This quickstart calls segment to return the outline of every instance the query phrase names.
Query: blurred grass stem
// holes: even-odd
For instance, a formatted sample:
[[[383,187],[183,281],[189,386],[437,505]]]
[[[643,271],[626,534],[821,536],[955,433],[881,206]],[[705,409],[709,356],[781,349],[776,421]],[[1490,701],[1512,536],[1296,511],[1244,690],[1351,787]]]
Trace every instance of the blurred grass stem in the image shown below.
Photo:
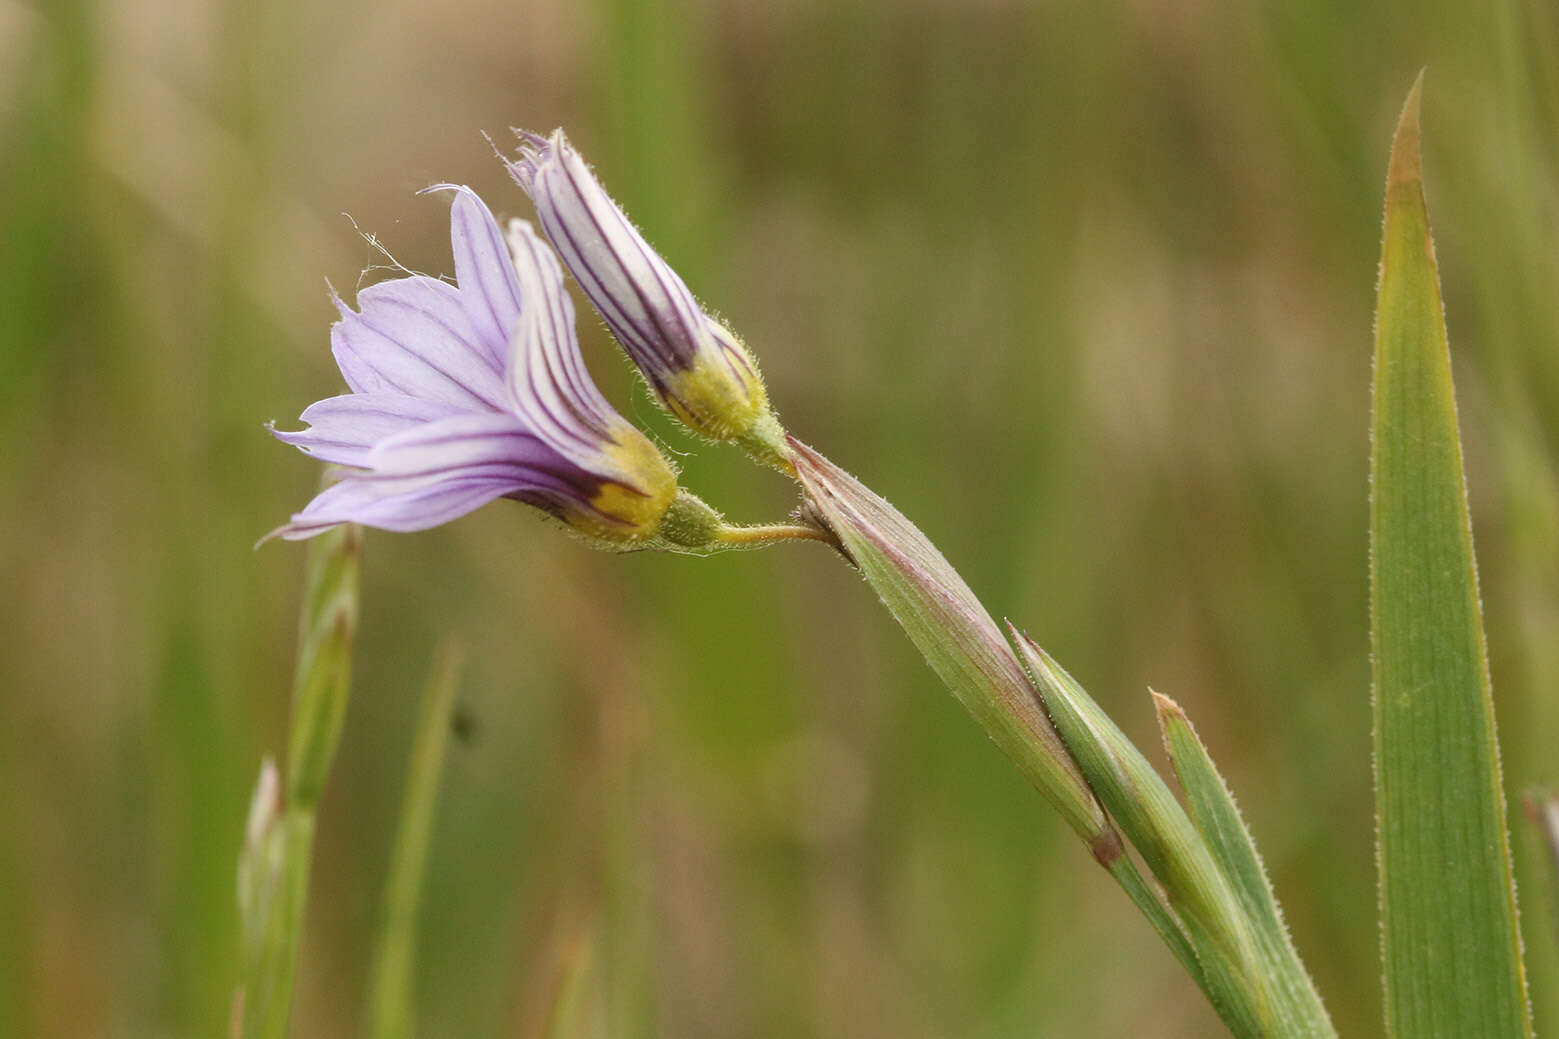
[[[255,936],[256,945],[245,952],[238,1018],[243,1039],[279,1039],[287,1034],[299,962],[317,804],[334,758],[349,696],[352,649],[357,627],[362,528],[344,524],[311,541],[308,551],[294,691],[286,802],[279,815],[246,849],[240,864],[240,909],[259,914],[259,918],[242,920],[243,934]],[[246,900],[242,887],[246,874],[273,896]]]
[[[420,898],[440,777],[447,750],[463,652],[452,644],[442,645],[424,694],[410,758],[399,823],[383,897],[382,919],[374,950],[368,1003],[369,1035],[373,1039],[405,1039],[415,1033],[413,980]]]

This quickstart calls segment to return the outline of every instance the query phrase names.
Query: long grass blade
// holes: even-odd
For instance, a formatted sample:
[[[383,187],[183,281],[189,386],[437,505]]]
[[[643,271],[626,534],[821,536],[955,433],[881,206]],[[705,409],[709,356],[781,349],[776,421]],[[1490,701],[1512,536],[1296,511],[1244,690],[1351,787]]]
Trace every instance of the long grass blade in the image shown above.
[[[1420,78],[1408,97],[1394,140],[1388,174],[1376,325],[1372,430],[1371,615],[1377,838],[1387,1033],[1393,1036],[1504,1037],[1531,1034],[1493,707],[1442,300],[1423,190],[1420,151]]]
[[[1331,1035],[1330,1023],[1318,993],[1295,950],[1256,846],[1230,791],[1183,710],[1171,699],[1156,692],[1152,694],[1165,744],[1184,793],[1189,814],[1243,905],[1245,916],[1252,925],[1259,952],[1271,976],[1285,989],[1285,1005],[1304,1008],[1303,1020],[1291,1022],[1287,1034]]]
[[[278,782],[266,770],[257,789],[246,848],[240,860],[240,921],[244,942],[241,982],[234,1009],[234,1033],[248,1039],[279,1039],[287,1035],[302,939],[317,802],[336,752],[350,689],[351,658],[357,624],[362,528],[345,524],[317,537],[309,546],[294,692],[286,801],[282,806],[274,789]]]
[[[371,1039],[405,1039],[414,1034],[413,980],[420,897],[439,782],[446,753],[462,659],[459,651],[448,644],[442,648],[425,692],[410,759],[407,781],[383,899],[382,919],[374,950],[368,1006]]]
[[[1276,1030],[1279,997],[1272,979],[1262,972],[1253,930],[1230,883],[1169,788],[1133,744],[1077,682],[1034,642],[1013,628],[1014,639],[1057,728],[1100,799],[1164,889],[1200,959],[1208,998],[1235,1036],[1331,1034]]]

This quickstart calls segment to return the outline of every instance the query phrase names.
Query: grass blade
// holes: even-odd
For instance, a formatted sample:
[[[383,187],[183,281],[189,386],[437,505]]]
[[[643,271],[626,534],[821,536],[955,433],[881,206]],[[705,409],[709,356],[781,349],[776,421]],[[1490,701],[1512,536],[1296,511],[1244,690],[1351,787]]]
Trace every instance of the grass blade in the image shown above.
[[[1148,920],[1197,983],[1207,991],[1203,968],[1178,920],[1139,873],[1115,830],[1043,711],[1025,672],[987,611],[935,546],[895,508],[815,451],[791,439],[798,476],[815,511],[941,679],[1031,783],[1049,799]]]
[[[1057,728],[1098,796],[1164,889],[1202,964],[1204,990],[1231,1032],[1240,1037],[1313,1033],[1274,1030],[1276,998],[1269,980],[1261,974],[1252,929],[1227,878],[1169,788],[1133,744],[1078,683],[1033,641],[1013,628],[1013,637]]]
[[[1322,1001],[1293,946],[1258,851],[1229,790],[1183,710],[1172,700],[1156,692],[1152,693],[1167,751],[1186,796],[1189,814],[1235,891],[1253,928],[1261,957],[1272,975],[1286,990],[1286,1005],[1306,1008],[1308,1014],[1302,1025],[1294,1021],[1284,1034],[1332,1034]]]
[[[335,755],[349,699],[352,648],[357,623],[362,529],[349,523],[320,534],[309,546],[303,612],[300,623],[299,649],[294,686],[287,779],[289,809],[316,807]]]
[[[438,786],[448,742],[461,662],[460,652],[448,645],[442,648],[424,695],[408,768],[408,777],[383,900],[383,916],[374,951],[368,1007],[369,1035],[375,1039],[404,1039],[414,1034],[413,972],[415,964],[415,942],[421,890]]]
[[[1371,615],[1377,838],[1387,1033],[1394,1036],[1526,1036],[1531,1031],[1480,602],[1442,302],[1422,183],[1419,141],[1420,78],[1409,95],[1394,140],[1388,176],[1376,324],[1372,428]]]
[[[235,1001],[234,1032],[246,1039],[279,1039],[287,1035],[301,944],[317,803],[335,753],[350,691],[350,667],[358,613],[362,533],[359,527],[344,524],[315,538],[309,545],[292,713],[286,806],[278,808],[274,780],[263,773],[251,814],[250,837],[240,861],[240,920],[244,943],[241,984]]]
[[[1050,800],[1070,826],[1099,853],[1104,845],[1119,845],[1099,804],[1044,713],[1020,665],[996,623],[938,549],[897,509],[818,453],[791,438],[798,477],[819,517],[835,534],[853,562],[943,682],[1031,783]]]

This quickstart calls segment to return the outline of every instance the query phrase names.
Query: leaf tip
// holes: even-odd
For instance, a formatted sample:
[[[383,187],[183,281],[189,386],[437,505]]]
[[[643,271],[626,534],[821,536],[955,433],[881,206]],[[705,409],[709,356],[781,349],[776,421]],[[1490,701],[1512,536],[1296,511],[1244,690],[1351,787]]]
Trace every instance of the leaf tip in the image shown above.
[[[1154,707],[1162,727],[1171,722],[1179,722],[1183,724],[1189,724],[1188,719],[1184,711],[1176,701],[1150,687],[1148,691],[1152,699]]]
[[[1420,119],[1422,92],[1426,69],[1420,69],[1406,99],[1394,135],[1387,180],[1388,190],[1394,186],[1420,183],[1422,179]]]
[[[1055,681],[1054,671],[1058,668],[1054,661],[1036,641],[1009,619],[1004,618],[1003,622],[1013,643],[1019,651],[1019,656],[1033,675],[1043,685],[1049,685]],[[1040,693],[1043,698],[1044,692],[1041,688]]]

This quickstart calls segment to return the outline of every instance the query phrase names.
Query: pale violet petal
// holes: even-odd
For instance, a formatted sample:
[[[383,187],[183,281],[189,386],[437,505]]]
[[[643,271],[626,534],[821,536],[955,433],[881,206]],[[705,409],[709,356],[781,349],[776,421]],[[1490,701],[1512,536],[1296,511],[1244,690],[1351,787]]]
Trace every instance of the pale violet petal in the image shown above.
[[[380,283],[359,292],[357,313],[337,301],[342,317],[331,329],[332,348],[344,377],[355,392],[387,392],[491,410],[503,408],[501,369],[480,345],[455,288],[437,279],[415,276]]]
[[[451,238],[456,278],[463,304],[483,346],[500,371],[508,365],[509,345],[523,308],[523,298],[501,230],[488,207],[470,188],[461,185],[441,184],[425,190],[446,190],[456,193],[451,205]]]
[[[300,417],[310,428],[299,431],[270,430],[278,439],[293,445],[326,462],[359,467],[366,467],[369,450],[380,441],[421,424],[463,413],[463,409],[456,405],[390,393],[361,393],[327,398],[309,406]]]
[[[498,413],[470,413],[421,424],[382,441],[369,453],[369,467],[375,477],[404,478],[481,467],[489,470],[530,468],[550,461],[555,453],[545,447],[516,415]]]
[[[415,485],[389,486],[350,477],[318,494],[307,506],[273,534],[287,540],[296,540],[311,537],[341,523],[352,522],[387,530],[405,532],[429,529],[460,517],[489,502],[519,489],[513,480],[478,477],[424,481]]]
[[[527,298],[538,302],[527,311],[515,338],[508,382],[512,400],[517,410],[547,443],[577,463],[598,470],[612,465],[602,449],[614,442],[613,427],[626,424],[598,392],[583,365],[574,328],[572,307],[561,284],[561,273],[551,252],[527,224],[518,220],[510,224],[509,240],[516,270]]]
[[[514,416],[495,414],[464,414],[419,425],[380,442],[369,455],[370,471],[348,473],[341,482],[323,492],[276,534],[289,539],[303,538],[345,521],[397,531],[421,530],[442,524],[498,497],[508,495],[587,508],[601,481],[597,476],[578,468],[529,433]]]
[[[509,167],[519,183],[531,194],[544,231],[597,310],[652,383],[661,388],[674,373],[690,368],[699,354],[712,348],[703,312],[685,284],[644,239],[602,187],[559,130],[542,145],[527,137],[526,159]]]

